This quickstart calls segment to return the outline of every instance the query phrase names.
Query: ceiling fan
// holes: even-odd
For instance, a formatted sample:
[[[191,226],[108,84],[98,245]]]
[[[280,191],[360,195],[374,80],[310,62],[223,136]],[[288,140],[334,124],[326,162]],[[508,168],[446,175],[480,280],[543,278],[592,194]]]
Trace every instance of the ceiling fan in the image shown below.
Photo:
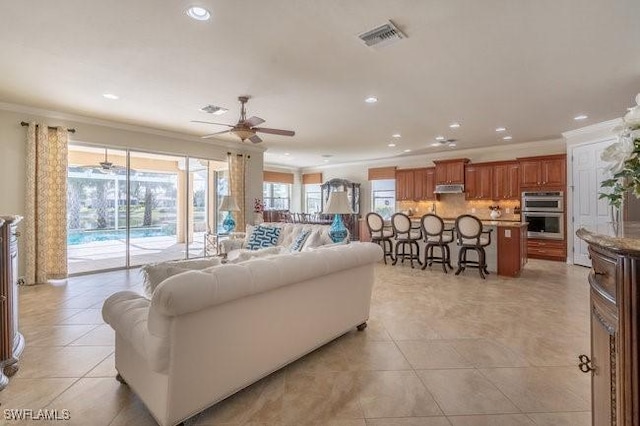
[[[194,120],[191,122],[226,126],[231,128],[230,129],[202,136],[202,138],[208,138],[227,133],[233,134],[240,138],[243,142],[247,139],[253,143],[259,143],[263,141],[256,133],[263,133],[286,136],[294,136],[296,132],[288,130],[275,129],[260,127],[255,127],[265,122],[266,121],[261,118],[254,116],[247,119],[245,105],[249,101],[249,96],[239,96],[239,100],[241,104],[241,109],[240,118],[237,124],[233,125],[222,123],[218,123]]]
[[[96,166],[96,164],[81,166],[80,167],[87,169],[93,169],[105,174],[110,174],[118,170],[123,170],[126,168],[118,165],[108,160],[108,151],[106,147],[104,150],[104,160],[99,162]]]

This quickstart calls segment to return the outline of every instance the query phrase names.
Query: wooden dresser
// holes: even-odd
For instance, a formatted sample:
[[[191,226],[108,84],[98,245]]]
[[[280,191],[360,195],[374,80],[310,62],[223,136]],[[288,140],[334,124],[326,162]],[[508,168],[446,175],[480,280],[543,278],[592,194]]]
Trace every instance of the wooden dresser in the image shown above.
[[[579,369],[592,376],[592,413],[594,426],[612,425],[621,426],[640,425],[640,244],[640,222],[630,222],[615,227],[610,224],[599,225],[591,229],[580,228],[577,232],[578,237],[588,243],[590,256],[592,261],[592,270],[589,275],[590,295],[591,339],[591,354],[579,355]]]
[[[17,227],[22,218],[18,216],[1,216],[0,221],[0,390],[7,386],[9,377],[13,375],[18,369],[18,360],[24,348],[24,339],[18,330],[18,246],[17,241],[19,234]]]

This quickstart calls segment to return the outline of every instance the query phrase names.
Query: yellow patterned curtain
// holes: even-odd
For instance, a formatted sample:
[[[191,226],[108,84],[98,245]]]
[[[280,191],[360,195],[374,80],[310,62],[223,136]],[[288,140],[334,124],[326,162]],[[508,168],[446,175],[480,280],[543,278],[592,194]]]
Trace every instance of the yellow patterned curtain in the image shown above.
[[[230,194],[236,201],[240,209],[238,212],[233,212],[233,216],[236,223],[236,231],[244,232],[246,226],[245,213],[245,189],[246,164],[248,159],[249,158],[241,154],[236,154],[228,153],[228,162],[230,183],[229,181]]]
[[[67,277],[67,209],[67,188],[68,134],[66,130],[61,128],[50,129],[46,124],[29,123],[27,134],[27,161],[26,214],[24,231],[25,237],[26,284],[46,283],[48,279],[58,279]]]

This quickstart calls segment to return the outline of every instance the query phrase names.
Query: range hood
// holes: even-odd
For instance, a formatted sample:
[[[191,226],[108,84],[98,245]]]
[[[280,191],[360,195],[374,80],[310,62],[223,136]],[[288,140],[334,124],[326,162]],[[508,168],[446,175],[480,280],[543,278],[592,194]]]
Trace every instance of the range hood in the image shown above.
[[[453,193],[464,193],[464,185],[460,184],[448,184],[446,185],[436,185],[434,193],[438,194]]]

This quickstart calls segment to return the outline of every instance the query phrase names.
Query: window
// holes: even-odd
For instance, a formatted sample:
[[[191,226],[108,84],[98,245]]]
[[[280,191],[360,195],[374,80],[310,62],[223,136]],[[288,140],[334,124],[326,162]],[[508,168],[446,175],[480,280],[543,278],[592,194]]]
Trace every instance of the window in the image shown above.
[[[305,198],[305,212],[310,214],[321,213],[321,184],[304,184]]]
[[[395,179],[385,179],[381,180],[371,180],[372,194],[371,198],[372,200],[372,211],[379,214],[386,219],[390,219],[392,214],[395,212]]]
[[[263,198],[265,210],[290,210],[290,204],[291,184],[264,182],[263,185]]]

